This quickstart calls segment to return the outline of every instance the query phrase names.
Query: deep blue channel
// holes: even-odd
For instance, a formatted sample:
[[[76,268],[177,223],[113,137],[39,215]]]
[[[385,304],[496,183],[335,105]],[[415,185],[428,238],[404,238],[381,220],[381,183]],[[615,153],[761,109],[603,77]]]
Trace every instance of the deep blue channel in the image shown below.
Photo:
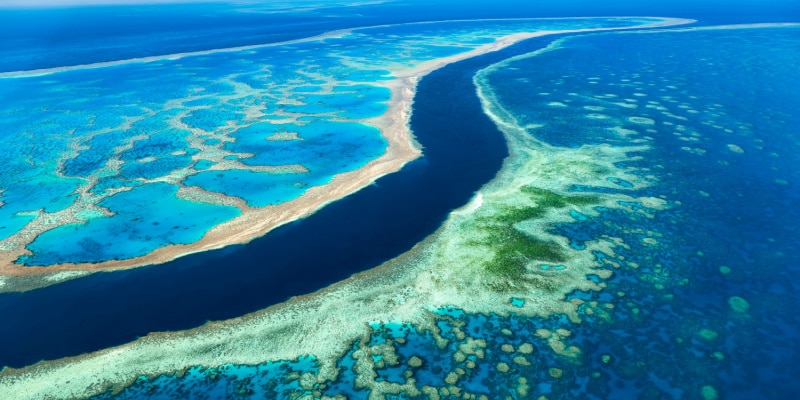
[[[465,204],[478,189],[495,176],[508,152],[502,134],[483,112],[472,81],[473,76],[479,69],[514,55],[545,46],[553,37],[530,40],[501,51],[455,63],[433,73],[420,81],[410,124],[424,150],[424,156],[410,163],[399,172],[379,179],[375,184],[325,207],[310,217],[283,226],[248,244],[190,255],[166,264],[118,272],[102,273],[29,292],[0,294],[0,366],[22,367],[41,360],[72,356],[126,343],[150,332],[183,330],[199,326],[209,320],[229,319],[285,301],[291,297],[313,292],[400,255],[435,231],[450,211]]]

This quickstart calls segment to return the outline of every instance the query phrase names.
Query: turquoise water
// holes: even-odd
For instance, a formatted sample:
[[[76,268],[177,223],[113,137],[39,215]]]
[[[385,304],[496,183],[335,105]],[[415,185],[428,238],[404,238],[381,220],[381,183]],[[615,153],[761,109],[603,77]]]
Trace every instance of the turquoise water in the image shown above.
[[[420,330],[409,324],[376,324],[340,358],[338,378],[304,387],[292,363],[270,363],[262,366],[213,369],[196,368],[183,377],[165,376],[139,380],[115,396],[108,394],[99,398],[169,398],[177,393],[222,398],[229,395],[254,396],[272,388],[276,397],[339,395],[366,399],[371,388],[356,380],[363,352],[368,350],[375,374],[362,378],[369,382],[412,383],[416,388],[433,387],[445,398],[456,398],[465,392],[489,398],[726,398],[788,398],[798,391],[795,338],[800,322],[792,307],[798,303],[798,211],[798,122],[800,80],[794,69],[800,62],[796,46],[800,33],[797,28],[703,30],[640,34],[602,34],[564,40],[555,49],[534,57],[516,59],[489,72],[488,81],[505,109],[512,112],[520,126],[544,124],[528,133],[557,148],[576,149],[587,143],[629,149],[629,161],[616,165],[639,178],[634,181],[621,180],[610,171],[597,171],[612,187],[573,186],[572,191],[600,196],[624,195],[661,198],[667,207],[654,208],[639,201],[619,201],[620,208],[596,207],[594,216],[571,210],[573,222],[550,225],[549,230],[567,238],[573,250],[586,251],[586,243],[619,240],[626,245],[614,247],[614,254],[593,251],[595,262],[615,271],[612,278],[589,277],[608,286],[600,292],[573,291],[566,300],[580,300],[580,325],[559,314],[546,318],[469,314],[453,308],[434,312],[436,330]],[[484,341],[477,352],[463,350],[477,339]],[[400,390],[392,398],[424,398]],[[542,265],[550,273],[559,273],[564,265]],[[508,302],[515,307],[525,306],[524,300],[511,297]],[[456,386],[448,382],[450,372],[459,371]],[[313,362],[307,372],[318,373]]]
[[[154,183],[140,186],[106,199],[98,204],[115,215],[113,219],[98,215],[88,217],[86,223],[64,225],[40,235],[29,245],[34,255],[22,257],[25,263],[40,265],[48,265],[69,262],[97,262],[146,255],[164,244],[186,244],[195,242],[210,228],[242,214],[236,207],[191,202],[176,198],[178,186],[161,183]]]
[[[6,75],[0,81],[0,146],[7,150],[0,157],[7,173],[0,176],[0,249],[26,255],[16,259],[17,264],[45,266],[68,262],[96,262],[134,258],[170,244],[197,242],[210,228],[233,217],[213,217],[186,227],[193,232],[174,238],[152,223],[132,226],[131,220],[169,221],[173,216],[171,206],[151,210],[126,201],[128,191],[143,188],[155,197],[174,197],[175,185],[192,186],[241,199],[254,208],[295,200],[310,188],[330,182],[333,176],[360,168],[383,154],[388,143],[366,120],[384,114],[391,92],[381,84],[393,78],[392,72],[437,58],[465,52],[507,34],[522,31],[622,25],[630,21],[601,19],[428,24],[372,28],[320,40],[178,57],[160,57],[144,62],[120,62],[115,65]],[[67,241],[54,240],[67,232],[74,237],[89,238],[99,232],[112,236],[119,247],[89,256]],[[188,214],[201,215],[209,204],[177,199]],[[225,203],[212,195],[203,200],[222,208]],[[267,140],[274,135],[294,134],[294,140]],[[141,233],[128,235],[129,228]]]
[[[285,124],[259,123],[242,129],[231,135],[237,141],[222,146],[236,152],[253,154],[253,156],[241,159],[242,164],[254,166],[261,165],[286,165],[299,164],[309,169],[311,175],[330,175],[356,169],[367,162],[371,154],[383,151],[385,144],[378,129],[361,124],[344,122],[332,125],[315,121],[303,120],[294,124]],[[265,140],[270,134],[291,132],[296,134],[298,140]]]
[[[226,171],[208,171],[199,173],[190,177],[186,181],[187,185],[197,186],[209,191],[222,193],[243,199],[249,206],[258,207],[278,204],[295,199],[304,193],[310,184],[317,184],[326,183],[321,181],[299,182],[295,174],[269,174],[254,172],[246,170],[230,170]]]

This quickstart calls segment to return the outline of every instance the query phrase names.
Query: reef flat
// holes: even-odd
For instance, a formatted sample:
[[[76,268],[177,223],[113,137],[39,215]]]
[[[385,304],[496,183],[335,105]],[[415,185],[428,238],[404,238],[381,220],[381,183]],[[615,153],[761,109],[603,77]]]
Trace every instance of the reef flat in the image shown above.
[[[21,395],[45,393],[58,381],[59,397],[83,397],[114,385],[117,390],[141,374],[180,386],[183,376],[193,385],[231,382],[239,385],[246,395],[253,385],[229,376],[253,371],[285,371],[292,394],[317,396],[314,391],[333,393],[348,373],[355,372],[353,388],[380,398],[392,392],[445,396],[460,391],[477,397],[496,389],[480,381],[513,377],[517,393],[545,391],[547,385],[534,388],[530,377],[568,385],[571,365],[583,362],[588,348],[578,345],[576,332],[583,322],[611,321],[616,305],[606,296],[591,298],[627,267],[637,272],[644,262],[627,261],[626,250],[641,245],[648,249],[665,240],[665,233],[653,229],[640,231],[638,225],[587,238],[561,231],[571,224],[599,219],[614,211],[642,226],[675,208],[657,189],[659,177],[647,168],[631,164],[652,149],[648,134],[662,122],[661,110],[646,107],[630,113],[632,101],[622,101],[614,115],[597,116],[599,104],[586,104],[588,113],[573,116],[612,124],[597,131],[611,133],[618,141],[576,146],[555,146],[538,138],[561,119],[526,121],[490,79],[493,74],[526,69],[515,67],[512,60],[481,72],[475,80],[486,110],[508,137],[511,154],[502,172],[476,196],[473,202],[455,213],[437,234],[399,259],[318,293],[242,318],[208,325],[194,331],[152,335],[128,345],[82,357],[3,372],[2,383],[19,387]],[[179,390],[171,386],[154,385],[144,377],[120,395],[136,397],[140,390]],[[421,338],[435,343],[428,353],[408,354],[401,352],[402,344]],[[433,350],[452,351],[452,369],[433,368]],[[572,106],[578,96],[567,93],[536,111]],[[528,338],[514,317],[545,321]],[[477,329],[485,324],[510,332],[508,344]],[[420,384],[425,378],[408,376],[411,367],[440,377],[439,384]],[[546,357],[548,351],[558,355],[545,370],[533,358]],[[536,62],[559,47],[554,46],[530,59]],[[662,266],[643,267],[660,275]],[[185,375],[171,373],[195,366]],[[624,235],[634,235],[640,241],[632,242]],[[669,280],[652,282],[665,287]],[[587,300],[575,293],[589,293]]]
[[[586,26],[680,23],[676,20],[609,18],[426,23],[375,27],[336,32],[304,40],[49,69],[2,73],[2,93],[17,100],[5,103],[2,112],[6,146],[19,151],[6,153],[5,164],[18,173],[5,175],[0,210],[4,222],[0,239],[3,291],[25,290],[81,276],[90,271],[118,269],[165,262],[185,254],[246,242],[282,224],[308,215],[328,203],[358,190],[379,177],[395,171],[420,154],[405,123],[418,78],[448,63],[512,45],[520,40],[556,30],[579,30]],[[162,73],[173,77],[168,84],[158,78]],[[30,146],[44,141],[48,146]]]

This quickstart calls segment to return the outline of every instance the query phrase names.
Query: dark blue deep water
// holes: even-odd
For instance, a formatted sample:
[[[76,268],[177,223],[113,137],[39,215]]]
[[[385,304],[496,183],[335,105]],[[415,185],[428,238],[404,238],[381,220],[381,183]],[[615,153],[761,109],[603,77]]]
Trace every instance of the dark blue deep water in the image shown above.
[[[307,37],[337,29],[395,23],[457,19],[642,15],[700,18],[705,21],[736,22],[795,21],[800,14],[800,6],[792,0],[680,1],[643,0],[633,3],[626,0],[616,0],[599,3],[582,0],[568,0],[556,2],[532,2],[525,0],[501,0],[489,2],[478,0],[445,0],[429,1],[401,0],[384,4],[360,6],[356,9],[332,5],[326,8],[296,11],[284,8],[275,13],[265,12],[273,9],[255,4],[230,4],[223,3],[121,6],[89,6],[62,8],[0,8],[0,72],[48,68],[177,53],[269,43]]]
[[[798,280],[800,261],[795,251],[800,242],[798,205],[798,97],[785,91],[799,82],[768,71],[792,71],[785,64],[776,69],[760,51],[744,52],[741,63],[725,67],[673,64],[644,49],[658,45],[656,37],[596,36],[552,56],[528,60],[529,67],[575,76],[615,71],[635,73],[644,63],[667,79],[679,79],[708,104],[724,101],[731,119],[747,125],[749,133],[716,138],[716,130],[699,130],[697,138],[706,148],[704,155],[687,152],[681,139],[665,128],[653,133],[653,149],[647,161],[661,164],[658,186],[643,190],[639,195],[666,196],[676,207],[650,220],[613,210],[600,210],[600,217],[554,228],[571,239],[576,248],[610,229],[629,232],[647,228],[664,232],[658,252],[636,245],[617,254],[643,265],[660,265],[652,270],[620,271],[602,293],[574,293],[575,298],[604,301],[615,292],[625,292],[632,302],[620,301],[612,322],[586,315],[585,324],[573,327],[573,342],[588,351],[580,367],[539,350],[536,367],[521,372],[540,382],[535,392],[576,399],[592,392],[594,398],[696,398],[700,385],[712,384],[724,398],[789,398],[798,391]],[[464,204],[476,190],[494,176],[508,152],[501,134],[481,110],[472,80],[477,69],[544,46],[554,38],[545,38],[446,67],[421,80],[411,125],[426,155],[356,194],[329,205],[309,218],[286,225],[249,244],[188,256],[164,265],[96,275],[21,294],[0,294],[0,365],[16,367],[118,345],[154,331],[185,329],[251,312],[324,287],[403,253],[435,230],[451,210]],[[19,23],[30,9],[0,13],[2,71],[50,67],[285,40],[349,26],[419,19],[422,14],[434,19],[453,18],[449,2],[426,5],[427,15],[400,4],[366,9],[363,14],[343,17],[343,10],[277,17],[218,12],[225,17],[208,17],[217,5],[188,15],[186,7],[115,9],[128,24],[102,23],[67,35],[43,33],[45,25],[60,33],[54,21],[61,20],[70,28],[82,21],[99,21],[107,10],[90,8],[74,11],[34,11],[43,18],[33,25]],[[735,3],[723,13],[711,3],[702,7],[683,4],[673,14],[664,6],[644,2],[637,11],[612,3],[612,12],[588,8],[588,13],[656,13],[700,18],[702,23],[789,20],[797,16],[797,5],[775,1],[776,16],[761,19],[752,3]],[[528,334],[542,327],[554,329],[566,323],[558,317],[543,321],[457,314],[478,338],[504,326]],[[564,136],[566,129],[545,133],[542,139],[558,146],[576,147],[583,143],[615,143],[613,138],[588,135]],[[375,336],[403,336],[416,352],[436,353],[427,335],[407,327],[400,333],[382,327]],[[468,383],[473,391],[508,394],[503,378],[482,370]],[[442,385],[441,371],[452,367],[446,354],[423,368],[420,382]],[[279,377],[274,365],[214,371],[222,376],[254,374]],[[776,40],[769,32],[760,37],[727,37],[729,49],[757,48],[758,41]],[[487,14],[486,7],[468,3],[457,17],[512,16],[513,9]],[[746,318],[731,318],[729,300],[733,296],[747,297],[751,311]],[[713,46],[714,35],[693,34],[692,60],[703,59],[702,45]],[[603,368],[608,354],[615,368],[604,371],[603,385],[589,379],[589,372]],[[743,75],[775,80],[771,86],[741,84]],[[354,385],[343,377],[327,394],[346,393]],[[313,361],[302,359],[290,364],[293,371],[313,371]],[[549,16],[565,10],[540,8],[527,11],[532,16]],[[548,379],[548,367],[566,370],[568,379]],[[800,42],[796,29],[779,38],[784,43]],[[669,288],[669,296],[643,283],[660,283]],[[542,74],[540,84],[545,87],[560,77]],[[495,348],[490,360],[512,362]],[[733,79],[705,79],[711,73],[733,75]],[[397,379],[395,371],[379,371],[384,380]],[[735,142],[745,154],[733,153],[725,144]],[[42,48],[52,48],[56,56],[42,57]],[[601,49],[608,44],[620,51],[610,55]],[[739,58],[736,51],[725,55],[727,62]],[[128,34],[138,39],[120,48]],[[562,70],[565,61],[576,65],[573,71]],[[576,192],[599,191],[590,187],[575,187]],[[173,377],[161,378],[160,384],[169,385]],[[364,391],[353,391],[354,398],[365,397]],[[718,335],[697,336],[704,329]],[[223,397],[228,387],[214,389]],[[674,382],[690,380],[684,387]]]

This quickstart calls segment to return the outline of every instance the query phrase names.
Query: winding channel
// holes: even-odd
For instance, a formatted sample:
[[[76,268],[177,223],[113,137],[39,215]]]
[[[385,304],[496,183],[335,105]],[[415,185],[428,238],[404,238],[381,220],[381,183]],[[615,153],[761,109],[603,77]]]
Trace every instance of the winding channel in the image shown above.
[[[508,153],[502,134],[482,110],[471,79],[477,70],[508,57],[544,46],[558,36],[530,39],[503,50],[455,63],[433,72],[420,81],[410,123],[417,140],[423,148],[423,156],[405,166],[400,172],[383,177],[373,185],[325,207],[310,217],[285,225],[250,243],[186,256],[167,264],[125,271],[101,273],[33,291],[0,295],[0,366],[20,367],[40,361],[77,355],[125,343],[154,331],[175,331],[196,327],[210,320],[229,319],[283,302],[291,297],[313,292],[402,254],[436,230],[450,211],[467,203],[475,191],[494,177]]]

